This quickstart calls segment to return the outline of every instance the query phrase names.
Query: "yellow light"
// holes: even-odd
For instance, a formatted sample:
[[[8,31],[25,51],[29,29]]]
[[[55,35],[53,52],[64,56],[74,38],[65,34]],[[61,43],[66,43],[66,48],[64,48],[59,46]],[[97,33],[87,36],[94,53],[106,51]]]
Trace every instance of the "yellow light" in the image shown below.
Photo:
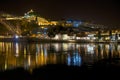
[[[45,27],[40,27],[43,29]]]

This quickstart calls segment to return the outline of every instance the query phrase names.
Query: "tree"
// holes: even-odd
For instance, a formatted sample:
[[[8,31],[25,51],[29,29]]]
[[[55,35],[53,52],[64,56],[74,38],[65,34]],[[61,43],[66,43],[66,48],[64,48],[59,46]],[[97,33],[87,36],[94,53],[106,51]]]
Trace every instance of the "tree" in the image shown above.
[[[101,38],[101,31],[98,31],[98,40],[102,39]]]
[[[49,29],[48,27],[47,33],[50,38],[53,37],[55,37],[55,31],[54,27],[50,27]]]
[[[55,26],[55,30],[56,34],[66,34],[68,29],[67,27],[59,26]]]
[[[23,20],[21,23],[21,27],[22,35],[26,35],[31,33],[29,32],[33,32],[31,31],[33,30],[40,27],[35,21],[27,22],[29,21]]]
[[[112,31],[110,29],[109,33],[110,41],[112,38]]]
[[[115,40],[118,40],[118,34],[116,32],[115,36]]]

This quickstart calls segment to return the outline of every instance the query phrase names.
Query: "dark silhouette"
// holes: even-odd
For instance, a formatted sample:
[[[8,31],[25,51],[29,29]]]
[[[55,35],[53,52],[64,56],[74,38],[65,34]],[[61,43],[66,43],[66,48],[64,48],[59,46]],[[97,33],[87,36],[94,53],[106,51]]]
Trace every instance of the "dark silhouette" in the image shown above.
[[[78,80],[83,79],[81,80],[85,79],[90,80],[90,79],[94,80],[101,79],[112,79],[110,78],[116,79],[118,78],[119,80],[119,76],[118,72],[120,72],[120,65],[112,64],[116,61],[120,60],[120,59],[111,59],[111,63],[109,63],[109,59],[104,59],[99,61],[94,64],[93,64],[92,68],[90,68],[86,65],[84,63],[81,67],[73,66],[69,66],[62,64],[50,64],[39,68],[33,69],[32,73],[30,73],[26,70],[25,70],[22,68],[18,68],[13,70],[9,70],[2,72],[0,72],[0,80],[12,80],[10,79],[15,80],[55,80],[59,79],[64,80],[64,79],[71,80]]]

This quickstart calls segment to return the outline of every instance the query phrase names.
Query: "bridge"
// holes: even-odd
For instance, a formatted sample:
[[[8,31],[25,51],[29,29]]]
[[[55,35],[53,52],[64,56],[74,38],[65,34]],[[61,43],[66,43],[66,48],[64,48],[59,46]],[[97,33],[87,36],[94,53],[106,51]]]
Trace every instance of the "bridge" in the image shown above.
[[[20,26],[16,25],[12,25],[9,21],[8,23],[8,19],[7,21],[6,18],[0,18],[0,23],[6,27],[12,34],[17,35],[21,35],[21,31]]]

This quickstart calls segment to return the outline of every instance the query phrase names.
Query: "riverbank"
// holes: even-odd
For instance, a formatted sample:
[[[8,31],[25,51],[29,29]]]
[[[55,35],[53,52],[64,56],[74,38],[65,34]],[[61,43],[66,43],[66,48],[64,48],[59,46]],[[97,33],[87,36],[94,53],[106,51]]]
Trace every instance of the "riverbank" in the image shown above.
[[[0,38],[0,42],[39,42],[52,43],[120,43],[120,41],[115,42],[117,41],[99,41],[95,40],[97,41],[83,40],[58,40],[50,39],[46,39],[32,38]]]

